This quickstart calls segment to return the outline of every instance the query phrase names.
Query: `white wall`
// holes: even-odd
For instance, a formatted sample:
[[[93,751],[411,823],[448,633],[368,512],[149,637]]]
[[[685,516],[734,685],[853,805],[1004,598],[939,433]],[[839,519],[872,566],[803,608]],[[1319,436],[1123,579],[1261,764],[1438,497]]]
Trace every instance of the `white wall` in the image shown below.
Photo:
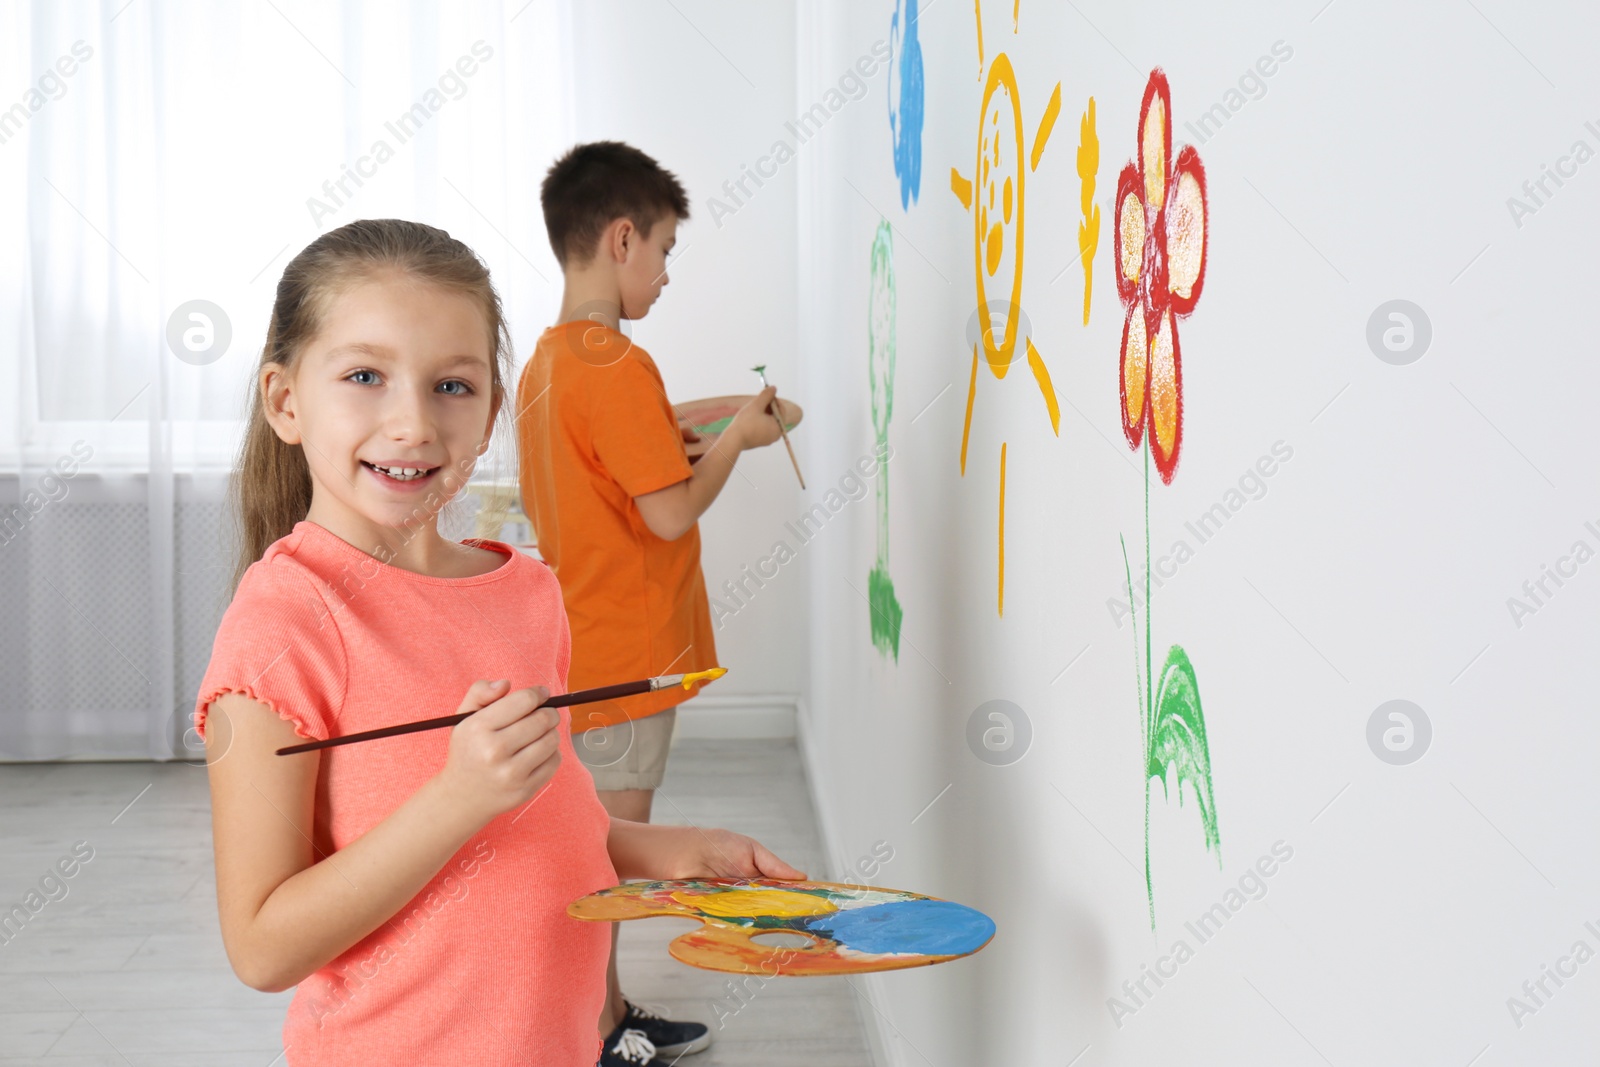
[[[997,919],[997,939],[972,960],[862,980],[886,1063],[1566,1063],[1580,1060],[1596,1005],[1594,962],[1535,1002],[1522,989],[1583,942],[1600,952],[1596,801],[1587,660],[1600,588],[1586,563],[1517,621],[1507,602],[1581,541],[1600,551],[1600,511],[1585,440],[1597,373],[1584,341],[1600,180],[1586,164],[1515,224],[1506,201],[1583,141],[1600,152],[1590,16],[1579,7],[1431,6],[1044,3],[983,2],[983,62],[971,5],[934,3],[919,26],[927,82],[920,199],[903,210],[892,167],[883,72],[720,228],[706,199],[760,156],[889,29],[890,0],[759,5],[603,2],[576,5],[579,138],[622,137],[657,155],[689,185],[695,208],[667,296],[633,334],[657,359],[675,398],[747,389],[756,361],[808,410],[796,441],[812,490],[798,493],[780,449],[749,457],[702,525],[711,588],[755,562],[873,446],[867,378],[868,252],[880,217],[892,220],[899,309],[891,472],[891,570],[905,619],[898,662],[873,649],[864,594],[877,536],[872,498],[846,503],[717,638],[735,696],[804,691],[802,730],[836,877],[885,840],[896,854],[874,881],[972,903]],[[1210,264],[1198,309],[1181,323],[1186,438],[1174,483],[1150,485],[1150,541],[1158,558],[1180,539],[1195,552],[1155,594],[1154,655],[1179,642],[1193,658],[1206,710],[1222,858],[1205,851],[1193,802],[1152,786],[1148,832],[1157,926],[1150,930],[1135,631],[1107,610],[1124,583],[1119,535],[1136,562],[1144,547],[1144,479],[1119,429],[1117,369],[1122,317],[1111,257],[1115,178],[1135,152],[1137,112],[1149,69],[1169,74],[1178,145],[1197,142],[1209,182]],[[950,191],[951,167],[971,178],[984,68],[1002,50],[1015,63],[1028,142],[1058,80],[1062,110],[1038,169],[1028,175],[1024,307],[1061,404],[1059,437],[1023,362],[1001,382],[980,368],[967,474],[958,472],[974,298],[972,218]],[[1077,240],[1079,115],[1096,97],[1102,222],[1090,323],[1084,326]],[[1407,367],[1380,362],[1365,340],[1369,316],[1395,297],[1415,301],[1432,321],[1432,347]],[[1423,707],[1434,733],[1424,757],[1404,767],[1377,759],[1365,736],[1376,707],[1399,697]],[[980,762],[965,739],[973,710],[993,698],[1015,702],[1033,730],[1025,756],[1007,767]],[[1280,440],[1294,455],[1202,545],[1186,528]],[[1280,841],[1294,853],[1204,944],[1187,929]],[[1187,129],[1281,40],[1294,53],[1204,141]],[[1005,614],[996,614],[997,458],[1008,453]],[[1182,940],[1194,954],[1149,997],[1122,990]],[[1538,1011],[1512,1019],[1513,995]],[[1110,997],[1138,1010],[1114,1020]]]
[[[791,116],[794,89],[793,4],[649,3],[602,0],[573,5],[575,52],[576,127],[578,140],[621,139],[651,154],[683,181],[691,198],[691,219],[678,230],[678,250],[666,290],[648,317],[632,325],[632,336],[657,362],[673,400],[757,391],[753,365],[766,363],[770,381],[807,408],[796,344],[795,172],[787,167],[760,188],[731,215],[714,220],[706,201],[763,154]],[[721,585],[768,556],[784,522],[799,513],[802,496],[782,445],[742,457],[724,492],[700,523],[707,589],[737,610],[715,633],[720,660],[732,673],[693,705],[792,703],[801,688],[805,639],[805,558],[781,566],[776,577],[738,604],[721,595]],[[805,428],[795,440],[804,448]]]
[[[974,304],[973,220],[950,190],[951,167],[971,178],[983,85],[972,4],[935,3],[920,24],[927,83],[921,197],[907,212],[897,199],[882,90],[841,110],[800,160],[800,303],[808,472],[824,486],[872,446],[866,367],[868,252],[880,216],[893,221],[899,304],[891,532],[892,573],[906,618],[898,663],[876,653],[861,597],[875,550],[873,507],[853,504],[809,548],[811,642],[803,726],[830,844],[841,867],[885,840],[896,850],[879,881],[963,901],[994,916],[1000,933],[975,959],[867,980],[888,1063],[1572,1063],[1591,1047],[1600,963],[1589,963],[1517,1026],[1506,1002],[1581,941],[1600,952],[1600,872],[1591,669],[1600,564],[1588,562],[1517,626],[1506,601],[1581,540],[1600,550],[1600,506],[1586,440],[1597,377],[1582,313],[1592,302],[1600,164],[1588,163],[1517,227],[1506,201],[1581,140],[1598,151],[1592,13],[1568,3],[1534,13],[1507,5],[1021,3],[1015,34],[1010,3],[982,2],[984,63],[1004,49],[1016,66],[1028,142],[1057,80],[1063,107],[1038,171],[1028,174],[1025,310],[1061,401],[1061,435],[1052,435],[1037,386],[1021,361],[1002,382],[980,368],[967,475],[957,469],[971,351],[963,333]],[[1135,152],[1138,103],[1153,65],[1170,76],[1178,146],[1198,139],[1186,129],[1281,39],[1294,53],[1199,151],[1209,177],[1211,256],[1200,305],[1181,325],[1186,437],[1175,481],[1150,485],[1150,536],[1157,556],[1181,538],[1198,550],[1155,595],[1154,657],[1180,642],[1194,659],[1210,734],[1222,859],[1204,851],[1193,799],[1152,793],[1148,830],[1157,925],[1151,932],[1144,880],[1144,789],[1132,626],[1116,627],[1106,605],[1124,581],[1118,535],[1142,555],[1144,480],[1119,428],[1117,369],[1122,318],[1111,253],[1115,178]],[[802,4],[798,111],[888,32],[892,2]],[[1078,247],[1078,118],[1091,94],[1097,102],[1101,231],[1090,324],[1082,325]],[[1432,348],[1408,367],[1379,361],[1364,336],[1372,311],[1394,297],[1416,301],[1432,321]],[[1431,748],[1409,767],[1382,763],[1365,739],[1373,710],[1394,697],[1417,702],[1433,723]],[[989,699],[1013,700],[1032,723],[1031,748],[1012,766],[985,765],[966,744],[968,716]],[[1280,440],[1294,455],[1204,546],[1184,530]],[[1294,856],[1204,945],[1183,925],[1208,909],[1280,840]],[[1146,1000],[1120,989],[1184,939],[1195,955]],[[1005,613],[995,612],[999,443],[1008,442]],[[1114,1022],[1109,997],[1139,1009]]]

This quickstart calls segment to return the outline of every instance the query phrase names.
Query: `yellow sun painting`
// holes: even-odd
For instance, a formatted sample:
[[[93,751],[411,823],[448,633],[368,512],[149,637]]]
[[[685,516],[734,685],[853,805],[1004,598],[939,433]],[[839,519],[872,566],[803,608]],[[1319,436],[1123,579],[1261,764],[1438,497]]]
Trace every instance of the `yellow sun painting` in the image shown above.
[[[973,408],[976,394],[980,346],[993,377],[1003,380],[1022,340],[1029,366],[1043,396],[1053,431],[1059,436],[1060,407],[1046,366],[1030,337],[1018,338],[1023,277],[1025,176],[1038,167],[1060,108],[1060,82],[1056,82],[1029,148],[1025,147],[1022,108],[1013,65],[1003,50],[989,62],[980,113],[976,159],[972,179],[964,178],[956,167],[951,168],[951,189],[974,218],[974,257],[977,307],[981,326],[974,347],[960,457],[961,474],[965,475]],[[1006,443],[1000,446],[997,613],[1004,614],[1004,532]],[[980,78],[984,78],[981,0],[975,2]],[[1012,26],[1015,35],[1018,0],[1014,0]]]

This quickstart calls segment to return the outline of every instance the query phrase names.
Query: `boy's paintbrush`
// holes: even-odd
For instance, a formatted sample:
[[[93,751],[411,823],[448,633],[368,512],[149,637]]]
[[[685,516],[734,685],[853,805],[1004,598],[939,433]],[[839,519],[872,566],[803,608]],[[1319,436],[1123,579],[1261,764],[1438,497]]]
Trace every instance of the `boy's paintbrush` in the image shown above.
[[[800,487],[804,490],[805,484],[796,457],[786,431],[782,414],[782,404],[774,398],[774,406],[778,409],[774,413],[780,428],[780,432],[799,481]],[[764,373],[766,365],[759,365],[751,369],[759,375],[763,390],[768,385]]]
[[[719,667],[703,671],[676,675],[662,676],[552,696],[543,703],[541,707],[559,707],[582,704],[660,690],[680,685],[686,689],[698,681],[710,681],[721,677],[728,669]],[[475,712],[467,712],[392,726],[280,748],[276,755],[289,755],[357,742],[452,726],[462,721]]]

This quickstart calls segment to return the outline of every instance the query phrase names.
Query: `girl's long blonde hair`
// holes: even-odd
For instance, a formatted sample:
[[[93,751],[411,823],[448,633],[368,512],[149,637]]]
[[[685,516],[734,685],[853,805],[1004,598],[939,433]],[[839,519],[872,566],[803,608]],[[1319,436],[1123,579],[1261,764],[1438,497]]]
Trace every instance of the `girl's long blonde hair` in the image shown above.
[[[313,484],[302,446],[283,443],[266,419],[264,398],[259,384],[260,368],[275,362],[292,375],[304,347],[321,329],[326,312],[338,295],[382,270],[396,270],[480,301],[494,351],[491,361],[491,397],[505,417],[505,384],[512,374],[511,341],[500,298],[493,286],[486,266],[469,247],[434,226],[398,219],[357,220],[317,237],[286,266],[278,285],[265,343],[256,372],[251,378],[247,426],[229,493],[238,553],[230,587],[235,591],[247,568],[309,514]]]

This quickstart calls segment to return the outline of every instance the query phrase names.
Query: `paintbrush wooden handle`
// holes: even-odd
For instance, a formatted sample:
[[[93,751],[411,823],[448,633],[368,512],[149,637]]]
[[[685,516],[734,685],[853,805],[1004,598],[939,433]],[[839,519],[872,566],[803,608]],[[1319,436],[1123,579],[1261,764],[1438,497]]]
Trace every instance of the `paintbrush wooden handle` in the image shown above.
[[[781,435],[801,488],[806,488],[791,442],[787,435],[786,427],[781,413],[782,405],[775,395],[773,400],[769,405],[769,411],[773,413],[778,423]]]
[[[276,751],[276,755],[290,755],[353,743],[453,726],[459,723],[475,712],[467,712],[380,728],[281,748]],[[545,707],[561,707],[618,698],[653,691],[655,679],[646,679],[551,696],[540,706]]]

